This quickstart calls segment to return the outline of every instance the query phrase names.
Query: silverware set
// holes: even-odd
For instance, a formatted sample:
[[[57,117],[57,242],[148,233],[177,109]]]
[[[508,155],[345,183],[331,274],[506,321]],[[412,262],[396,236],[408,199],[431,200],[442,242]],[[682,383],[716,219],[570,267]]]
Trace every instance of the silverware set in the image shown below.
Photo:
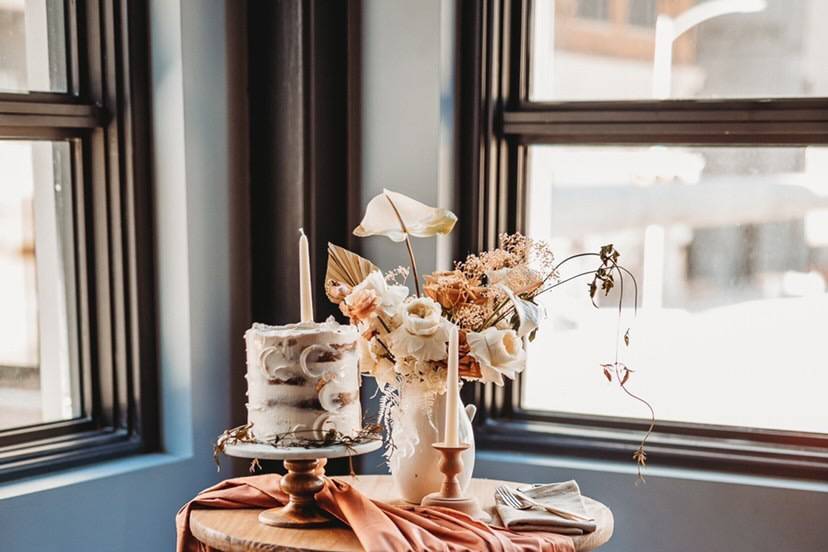
[[[544,510],[563,518],[573,521],[593,521],[593,519],[576,513],[539,502],[516,489],[512,489],[506,486],[498,486],[495,491],[496,496],[507,506],[520,510],[526,510],[534,508]]]

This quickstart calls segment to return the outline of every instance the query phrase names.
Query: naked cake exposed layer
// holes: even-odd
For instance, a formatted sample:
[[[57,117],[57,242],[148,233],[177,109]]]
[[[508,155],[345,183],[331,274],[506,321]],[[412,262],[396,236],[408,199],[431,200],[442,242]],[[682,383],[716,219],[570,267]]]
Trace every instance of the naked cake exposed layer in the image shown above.
[[[340,324],[330,318],[325,323],[302,323],[274,326],[256,323],[245,333],[247,352],[248,422],[252,423],[252,434],[258,441],[269,442],[281,436],[280,443],[286,445],[301,439],[319,439],[331,428],[344,435],[354,435],[361,427],[361,411],[359,397],[358,355],[356,349],[357,331],[355,327]]]

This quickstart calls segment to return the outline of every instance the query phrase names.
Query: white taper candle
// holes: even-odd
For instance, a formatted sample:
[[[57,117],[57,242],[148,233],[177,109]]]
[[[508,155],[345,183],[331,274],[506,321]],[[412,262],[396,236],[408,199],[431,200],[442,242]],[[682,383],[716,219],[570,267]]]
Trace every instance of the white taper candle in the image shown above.
[[[300,228],[299,251],[300,291],[301,322],[313,322],[313,312],[311,276],[310,265],[308,240],[302,228]]]
[[[458,327],[452,323],[449,335],[448,354],[447,386],[446,393],[446,410],[444,435],[444,443],[448,446],[459,446],[458,431],[459,422],[458,418],[459,382],[459,342]]]

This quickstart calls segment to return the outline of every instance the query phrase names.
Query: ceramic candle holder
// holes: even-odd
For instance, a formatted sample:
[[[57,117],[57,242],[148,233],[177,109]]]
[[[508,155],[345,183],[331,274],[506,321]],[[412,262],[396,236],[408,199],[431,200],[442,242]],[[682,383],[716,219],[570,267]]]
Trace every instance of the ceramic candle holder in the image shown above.
[[[476,499],[470,496],[463,496],[462,489],[458,480],[457,476],[463,469],[462,452],[469,448],[469,443],[461,443],[457,446],[450,446],[445,443],[435,443],[431,445],[442,455],[439,464],[439,468],[444,477],[440,492],[428,494],[422,501],[422,506],[437,506],[450,508],[464,513],[477,520],[487,523],[491,522],[491,516],[480,507]]]

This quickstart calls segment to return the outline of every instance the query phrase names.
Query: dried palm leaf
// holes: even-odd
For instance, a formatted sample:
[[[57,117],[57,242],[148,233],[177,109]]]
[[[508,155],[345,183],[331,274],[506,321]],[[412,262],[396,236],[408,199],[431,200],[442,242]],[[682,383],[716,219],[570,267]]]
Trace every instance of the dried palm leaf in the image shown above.
[[[325,293],[333,303],[339,303],[342,298],[332,293],[337,286],[344,284],[350,287],[354,287],[364,280],[371,272],[379,270],[375,265],[368,260],[342,247],[328,243],[328,260],[325,281]]]

